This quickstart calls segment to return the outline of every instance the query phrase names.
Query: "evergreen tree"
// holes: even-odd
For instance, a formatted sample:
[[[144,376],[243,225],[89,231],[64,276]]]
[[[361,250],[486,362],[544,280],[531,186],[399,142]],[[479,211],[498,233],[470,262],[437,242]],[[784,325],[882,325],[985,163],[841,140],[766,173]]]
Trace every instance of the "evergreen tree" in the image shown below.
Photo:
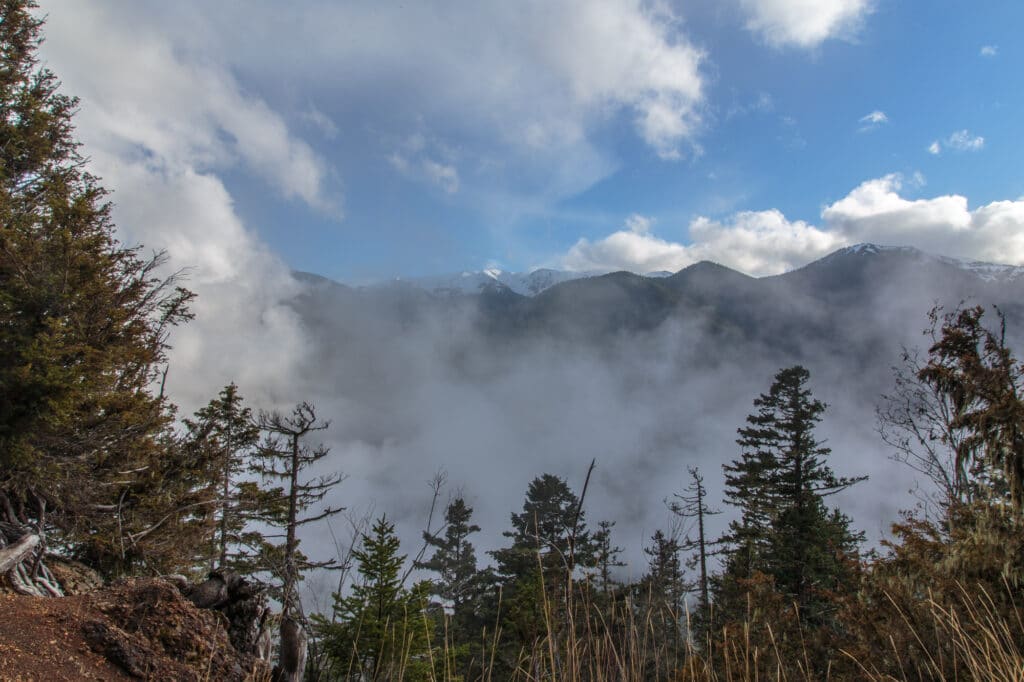
[[[263,534],[250,529],[250,522],[280,520],[285,510],[282,501],[284,496],[281,488],[265,490],[255,481],[242,478],[252,472],[252,462],[260,433],[250,409],[246,407],[236,385],[232,383],[225,388],[190,420],[184,420],[187,430],[186,447],[209,468],[210,492],[216,499],[216,516],[210,544],[209,569],[228,566],[241,573],[254,573],[268,567],[259,565],[258,556],[266,541]]]
[[[432,583],[432,591],[445,602],[445,606],[451,609],[457,622],[464,620],[472,611],[479,587],[475,550],[468,538],[472,534],[480,531],[480,527],[470,522],[474,510],[467,505],[462,497],[457,497],[448,504],[445,515],[444,538],[424,532],[424,541],[435,550],[430,559],[417,563],[415,567],[436,573],[438,577]]]
[[[847,560],[864,536],[851,530],[849,518],[837,511],[829,512],[823,499],[867,478],[838,478],[825,461],[831,451],[815,438],[814,430],[827,406],[813,397],[806,385],[810,375],[804,367],[796,366],[779,371],[768,392],[754,401],[757,412],[747,417],[747,426],[738,429],[741,458],[726,466],[726,502],[741,509],[741,518],[731,523],[729,533],[724,540],[728,548],[720,607],[728,608],[729,589],[758,572],[771,576],[777,590],[801,606],[801,618],[815,614],[816,598],[822,591],[834,589],[848,577]]]
[[[615,522],[604,520],[599,522],[598,529],[592,535],[593,549],[593,577],[602,595],[608,596],[616,583],[611,574],[614,568],[626,566],[626,563],[619,559],[623,550],[612,543],[611,532]]]
[[[105,191],[85,167],[71,124],[78,100],[60,93],[56,75],[37,64],[42,22],[34,13],[37,4],[28,0],[6,0],[0,4],[0,387],[0,501],[6,521],[45,537],[48,531],[57,535],[60,543],[111,574],[141,569],[176,570],[189,561],[192,541],[202,533],[201,510],[210,501],[194,493],[201,488],[170,436],[171,406],[150,388],[159,381],[166,358],[168,334],[173,326],[188,319],[189,292],[157,276],[163,257],[141,258],[139,249],[123,247],[116,238]]]
[[[977,306],[944,314],[937,308],[930,313],[935,341],[930,348],[927,363],[918,373],[918,379],[934,389],[952,407],[947,416],[946,433],[955,434],[954,466],[957,479],[964,480],[970,475],[976,495],[989,502],[1003,497],[1018,516],[1024,511],[1024,400],[1022,386],[1024,371],[1005,341],[1006,329],[1004,316],[997,309],[999,328],[990,330],[983,322],[984,308]]]
[[[580,506],[580,501],[563,479],[550,474],[544,474],[530,482],[522,512],[512,514],[512,530],[502,534],[513,541],[510,547],[491,552],[498,564],[498,573],[506,578],[526,574],[538,564],[538,554],[545,569],[567,570],[572,564],[587,565],[592,561],[592,542],[585,524],[585,515]]]
[[[402,586],[401,573],[406,557],[399,554],[400,544],[393,525],[382,516],[374,524],[369,533],[363,535],[361,546],[353,551],[359,577],[349,596],[335,594],[334,621],[318,618],[316,628],[325,650],[341,679],[368,680],[414,679],[432,679],[430,643],[432,624],[426,614],[430,585],[423,581],[408,591]]]
[[[564,480],[551,474],[544,474],[530,482],[521,513],[512,513],[512,529],[503,534],[512,540],[511,546],[491,552],[496,562],[496,590],[489,594],[490,614],[498,614],[497,602],[500,594],[503,631],[514,640],[509,643],[508,652],[512,657],[524,646],[531,646],[551,627],[558,629],[566,622],[571,605],[573,572],[576,566],[589,567],[593,566],[593,546],[579,498],[572,491]]]
[[[642,599],[648,602],[652,610],[663,615],[670,621],[679,622],[683,611],[683,599],[687,591],[687,586],[683,572],[680,554],[682,547],[678,539],[659,529],[651,536],[651,544],[642,550],[649,557],[647,571],[639,585]]]

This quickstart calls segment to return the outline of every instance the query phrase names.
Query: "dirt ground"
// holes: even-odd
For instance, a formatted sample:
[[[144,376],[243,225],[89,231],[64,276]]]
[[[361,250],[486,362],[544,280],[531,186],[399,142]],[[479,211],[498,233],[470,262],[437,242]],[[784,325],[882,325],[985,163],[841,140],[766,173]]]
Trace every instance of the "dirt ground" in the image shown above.
[[[69,680],[98,680],[115,681],[144,679],[177,682],[216,680],[257,682],[268,678],[268,672],[252,659],[239,655],[229,643],[224,619],[220,614],[195,608],[169,582],[153,579],[129,580],[85,594],[60,598],[39,598],[0,593],[0,679],[4,682],[52,682]]]
[[[84,595],[53,599],[24,597],[11,594],[0,594],[0,680],[7,682],[43,682],[53,680],[94,680],[117,681],[133,679],[101,655],[92,651],[82,632],[83,615],[90,612],[89,597]]]

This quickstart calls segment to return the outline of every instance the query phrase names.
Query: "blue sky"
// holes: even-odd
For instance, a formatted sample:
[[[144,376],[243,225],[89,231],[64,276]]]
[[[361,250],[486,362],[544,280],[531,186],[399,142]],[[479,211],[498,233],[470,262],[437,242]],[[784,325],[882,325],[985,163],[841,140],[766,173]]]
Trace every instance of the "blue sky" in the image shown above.
[[[234,276],[243,253],[349,282],[493,267],[518,271],[543,266],[577,269],[674,270],[706,257],[755,275],[779,273],[857,240],[912,245],[953,256],[1024,263],[1023,141],[1017,130],[1024,105],[1019,27],[1024,26],[1024,4],[881,0],[735,0],[477,3],[402,2],[180,3],[44,1],[49,20],[44,57],[82,103],[78,128],[97,169],[114,191],[124,238],[169,250],[174,261],[216,280]],[[185,191],[191,211],[150,224],[153,210],[178,212]]]

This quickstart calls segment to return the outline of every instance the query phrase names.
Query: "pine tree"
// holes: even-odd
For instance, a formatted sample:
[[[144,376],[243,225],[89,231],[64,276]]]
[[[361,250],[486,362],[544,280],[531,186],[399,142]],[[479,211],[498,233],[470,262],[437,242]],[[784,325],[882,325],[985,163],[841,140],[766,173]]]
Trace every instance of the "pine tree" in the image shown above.
[[[580,500],[563,479],[548,473],[531,480],[521,513],[512,513],[512,529],[503,534],[512,540],[511,546],[491,552],[496,562],[496,589],[489,594],[489,609],[491,614],[498,614],[497,600],[500,593],[503,630],[514,640],[509,643],[509,652],[513,655],[523,646],[532,646],[550,626],[558,629],[565,623],[571,608],[573,574],[576,567],[593,567],[593,545]]]
[[[163,395],[150,390],[160,379],[166,357],[168,334],[173,326],[190,318],[190,293],[176,286],[173,278],[158,278],[162,255],[142,259],[139,249],[125,248],[116,239],[104,188],[85,168],[71,124],[78,100],[60,93],[56,75],[37,64],[42,22],[34,13],[37,4],[28,0],[6,0],[0,4],[0,387],[0,501],[6,521],[44,536],[53,532],[61,544],[108,572],[180,569],[197,526],[193,523],[209,501],[196,496],[195,472],[184,469],[169,429],[173,414]]]
[[[684,650],[686,615],[684,599],[689,587],[686,582],[680,557],[682,547],[677,537],[659,529],[651,536],[651,544],[643,549],[648,558],[647,571],[635,587],[635,602],[639,609],[638,620],[644,630],[650,632],[658,650],[651,655],[660,656],[668,655],[675,659],[681,656]],[[648,660],[644,665],[657,670],[657,661]],[[674,664],[669,664],[668,669],[672,668]]]
[[[530,482],[522,512],[512,514],[512,530],[502,534],[513,541],[510,547],[491,552],[498,564],[498,574],[510,577],[524,574],[536,566],[538,554],[545,568],[565,571],[573,562],[586,566],[592,559],[592,546],[590,534],[585,525],[585,515],[580,506],[580,501],[563,479],[550,474],[544,474]]]
[[[382,516],[374,524],[369,533],[363,535],[362,543],[353,553],[359,578],[348,596],[335,594],[335,621],[317,617],[316,629],[324,647],[341,679],[374,680],[407,679],[432,679],[430,640],[433,626],[426,614],[430,584],[423,581],[407,591],[402,585],[401,572],[407,556],[399,554],[400,546],[393,524]]]
[[[266,541],[262,533],[252,530],[251,521],[270,522],[281,519],[285,509],[282,503],[284,496],[282,488],[265,489],[246,475],[252,473],[252,462],[259,439],[260,431],[235,384],[231,382],[205,407],[197,411],[193,419],[183,420],[187,429],[186,448],[209,469],[210,494],[216,498],[215,526],[212,530],[208,563],[211,570],[228,566],[243,574],[255,573],[268,567],[260,565],[258,557]]]
[[[480,531],[480,527],[470,522],[474,510],[467,505],[462,497],[457,497],[448,504],[445,514],[444,538],[424,532],[424,541],[435,550],[430,559],[417,563],[415,567],[436,573],[438,577],[433,582],[433,590],[452,610],[457,617],[462,616],[467,608],[471,608],[478,588],[477,581],[478,572],[474,547],[468,538],[472,534]]]
[[[601,593],[607,597],[616,583],[612,575],[613,569],[627,565],[619,559],[623,550],[612,542],[611,533],[615,523],[611,521],[603,520],[598,523],[598,529],[592,535],[593,551],[594,579]]]
[[[1024,401],[1022,385],[1024,370],[1007,345],[1005,317],[997,310],[999,327],[991,330],[983,324],[984,308],[978,307],[959,309],[943,315],[938,308],[931,310],[934,342],[929,351],[927,364],[919,370],[918,379],[937,391],[951,406],[946,431],[963,437],[956,439],[955,472],[962,481],[970,474],[978,495],[993,501],[999,497],[1005,497],[1016,514],[1024,513]]]
[[[804,367],[796,366],[779,371],[768,391],[753,402],[758,411],[747,418],[747,426],[738,429],[741,459],[725,466],[727,503],[740,508],[741,518],[730,525],[730,533],[723,539],[728,549],[720,595],[727,611],[729,590],[758,572],[772,576],[776,589],[801,606],[801,618],[815,614],[817,595],[842,583],[846,578],[848,559],[864,536],[851,530],[849,518],[837,511],[829,512],[823,499],[867,478],[838,478],[825,461],[831,451],[815,438],[814,430],[827,406],[813,397],[806,385],[810,375]]]

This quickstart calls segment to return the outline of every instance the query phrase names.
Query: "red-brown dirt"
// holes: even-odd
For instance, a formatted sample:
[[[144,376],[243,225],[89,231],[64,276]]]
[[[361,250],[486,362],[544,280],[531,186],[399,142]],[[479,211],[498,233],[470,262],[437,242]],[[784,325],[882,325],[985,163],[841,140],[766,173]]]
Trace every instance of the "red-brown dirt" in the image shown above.
[[[14,682],[45,682],[71,680],[103,680],[114,682],[139,679],[184,682],[204,680],[256,682],[270,678],[265,666],[251,657],[239,654],[229,643],[225,619],[219,613],[195,608],[171,583],[157,579],[131,579],[85,594],[60,598],[39,598],[0,593],[0,680]]]

